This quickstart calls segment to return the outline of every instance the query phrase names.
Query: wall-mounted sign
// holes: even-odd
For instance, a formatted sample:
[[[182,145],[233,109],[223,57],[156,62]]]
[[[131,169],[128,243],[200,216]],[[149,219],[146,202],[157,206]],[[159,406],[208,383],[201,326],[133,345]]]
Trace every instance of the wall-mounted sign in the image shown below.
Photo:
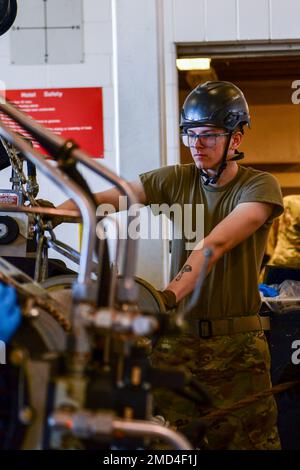
[[[75,140],[83,150],[87,152],[93,157],[104,157],[103,120],[102,88],[98,87],[87,88],[62,88],[40,89],[10,90],[6,90],[6,99],[14,104],[41,124],[62,137]],[[7,117],[1,114],[1,119],[13,130],[26,135],[26,133]],[[34,142],[34,146],[43,154],[48,153],[43,149],[41,149],[38,143]]]

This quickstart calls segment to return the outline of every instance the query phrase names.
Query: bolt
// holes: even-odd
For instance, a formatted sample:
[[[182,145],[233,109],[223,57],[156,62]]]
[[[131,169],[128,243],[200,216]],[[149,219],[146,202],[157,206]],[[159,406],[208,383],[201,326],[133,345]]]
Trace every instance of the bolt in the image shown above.
[[[38,309],[34,307],[33,309],[32,307],[28,313],[28,316],[33,318],[38,317],[40,313]]]
[[[19,366],[24,362],[25,358],[25,354],[23,350],[19,349],[15,349],[11,352],[10,357],[10,362],[15,366]]]

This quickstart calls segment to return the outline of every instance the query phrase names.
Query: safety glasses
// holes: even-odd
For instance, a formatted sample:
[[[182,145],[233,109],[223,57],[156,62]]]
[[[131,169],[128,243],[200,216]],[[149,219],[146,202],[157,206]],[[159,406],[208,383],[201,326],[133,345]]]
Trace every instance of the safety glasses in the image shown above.
[[[201,133],[199,134],[189,129],[188,129],[186,133],[182,134],[182,138],[183,144],[187,147],[195,147],[198,140],[199,140],[202,147],[211,148],[215,147],[217,139],[218,138],[220,137],[229,135],[229,133]]]

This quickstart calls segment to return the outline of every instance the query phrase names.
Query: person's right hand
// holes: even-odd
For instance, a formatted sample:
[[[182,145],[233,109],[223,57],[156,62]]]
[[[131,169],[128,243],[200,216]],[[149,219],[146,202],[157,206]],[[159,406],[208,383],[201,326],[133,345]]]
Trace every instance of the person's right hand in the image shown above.
[[[169,290],[165,290],[161,291],[159,290],[157,291],[159,295],[159,296],[163,303],[167,311],[170,310],[171,310],[177,307],[177,303],[176,296],[174,292]]]

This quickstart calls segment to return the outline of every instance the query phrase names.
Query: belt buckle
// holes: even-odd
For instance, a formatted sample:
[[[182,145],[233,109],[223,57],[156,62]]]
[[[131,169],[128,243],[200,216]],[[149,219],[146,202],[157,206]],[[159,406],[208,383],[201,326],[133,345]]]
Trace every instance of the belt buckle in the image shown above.
[[[199,337],[202,338],[207,339],[212,337],[212,324],[211,320],[199,320],[198,323],[198,329]]]

